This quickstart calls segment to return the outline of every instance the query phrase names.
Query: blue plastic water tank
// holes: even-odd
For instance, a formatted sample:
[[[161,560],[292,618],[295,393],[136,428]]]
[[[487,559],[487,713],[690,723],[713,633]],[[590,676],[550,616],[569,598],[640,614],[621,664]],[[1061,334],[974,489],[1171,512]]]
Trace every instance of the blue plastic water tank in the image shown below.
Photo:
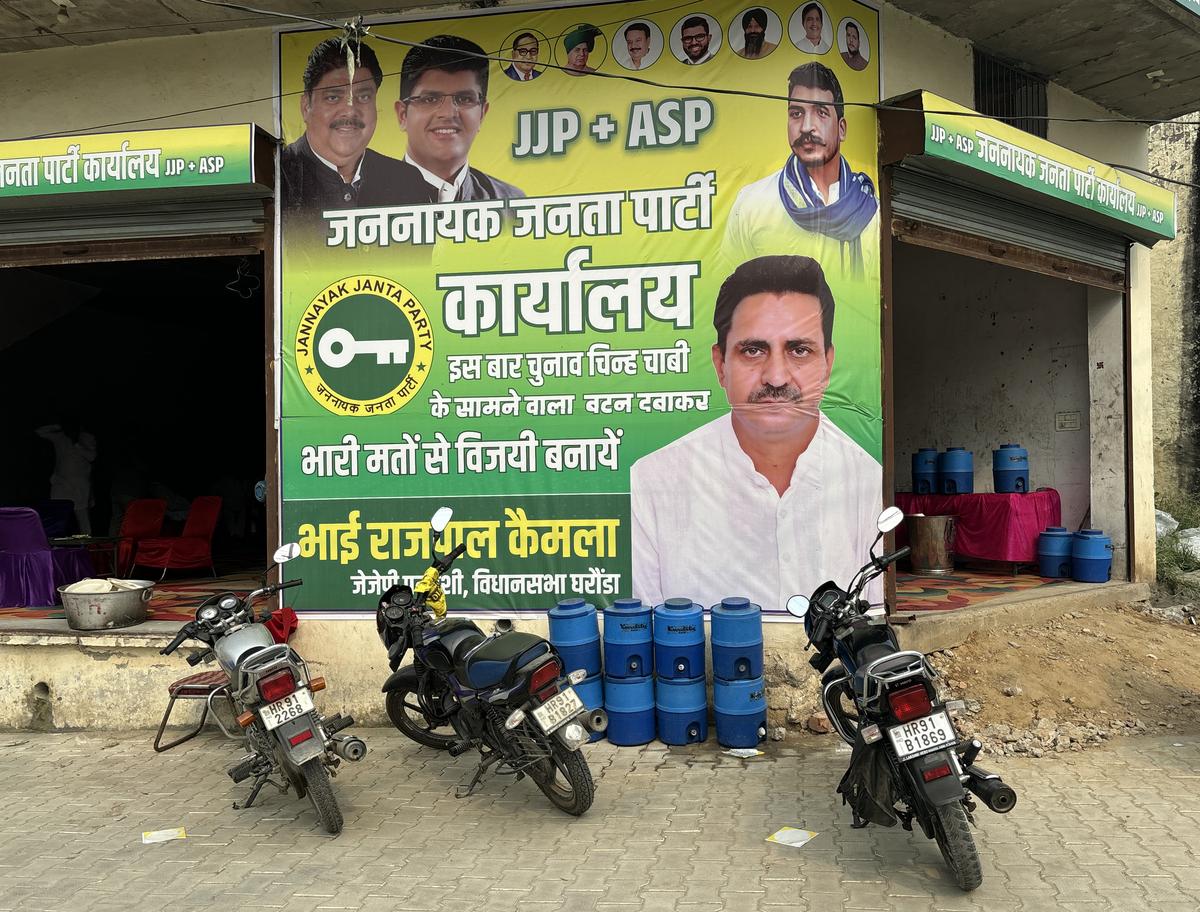
[[[602,676],[593,676],[574,686],[576,692],[589,710],[604,708]],[[594,742],[602,739],[605,734],[593,732],[589,740]]]
[[[761,607],[742,597],[729,597],[711,608],[711,648],[713,677],[731,680],[758,678],[763,672],[763,635]]]
[[[653,673],[653,657],[652,608],[635,598],[622,598],[616,600],[611,608],[604,610],[603,640],[604,648],[604,664],[607,674],[612,677],[640,677]]]
[[[939,490],[938,463],[938,452],[936,448],[920,448],[912,457],[913,494],[936,494]]]
[[[568,598],[562,600],[548,612],[549,618],[550,641],[562,657],[565,672],[581,669],[585,669],[589,678],[601,673],[600,639],[596,608],[581,598]]]
[[[653,619],[654,665],[659,678],[694,678],[705,675],[705,638],[702,606],[688,599],[672,598],[655,607]]]
[[[605,708],[608,715],[607,737],[612,744],[628,746],[646,744],[655,738],[655,704],[654,681],[652,676],[632,678],[616,678],[605,676],[604,683]]]
[[[725,747],[753,747],[765,740],[767,704],[765,697],[765,680],[760,677],[755,679],[739,681],[714,680],[714,705],[718,742]]]
[[[1026,493],[1029,489],[1029,466],[1028,451],[1017,444],[1005,444],[993,452],[993,466],[994,490],[998,493]]]
[[[694,678],[658,678],[655,689],[655,700],[658,737],[664,744],[679,745],[706,741],[708,732],[708,709],[705,677],[701,676]]]
[[[962,447],[949,447],[946,451],[938,455],[938,471],[940,482],[940,492],[947,495],[969,493],[973,493],[973,454]]]
[[[1064,527],[1049,527],[1038,536],[1037,554],[1040,576],[1051,578],[1069,578],[1072,573],[1072,548],[1074,536]]]
[[[1075,534],[1072,544],[1071,561],[1072,579],[1081,582],[1106,582],[1110,579],[1113,547],[1111,539],[1100,530],[1081,530]]]

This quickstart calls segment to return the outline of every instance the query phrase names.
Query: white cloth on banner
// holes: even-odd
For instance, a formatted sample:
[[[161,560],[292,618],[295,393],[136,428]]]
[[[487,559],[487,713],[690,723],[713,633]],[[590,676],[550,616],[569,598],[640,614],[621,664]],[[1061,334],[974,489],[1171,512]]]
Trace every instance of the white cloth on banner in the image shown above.
[[[831,579],[843,587],[867,560],[882,502],[882,466],[823,414],[811,445],[798,459],[788,488],[781,496],[740,447],[728,413],[635,462],[631,469],[633,595],[647,604],[660,604],[665,598],[686,597],[707,606],[729,596],[745,596],[768,611],[781,611],[791,594],[810,594],[819,584]],[[875,604],[883,601],[882,577],[869,586],[866,595]]]

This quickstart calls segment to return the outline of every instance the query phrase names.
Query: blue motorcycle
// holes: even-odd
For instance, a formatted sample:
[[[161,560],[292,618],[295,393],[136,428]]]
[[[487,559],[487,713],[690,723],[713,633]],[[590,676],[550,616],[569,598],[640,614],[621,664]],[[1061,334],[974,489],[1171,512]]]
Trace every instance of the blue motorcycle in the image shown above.
[[[417,583],[392,586],[381,598],[377,610],[377,631],[387,650],[392,673],[383,686],[389,718],[411,740],[458,756],[474,748],[482,759],[470,784],[458,788],[458,798],[473,794],[489,767],[521,778],[528,775],[557,808],[576,817],[586,812],[593,801],[594,781],[580,748],[608,725],[603,710],[588,710],[572,686],[581,682],[587,672],[578,670],[565,675],[561,659],[549,641],[533,634],[509,630],[487,636],[471,620],[446,618],[446,596],[439,581],[466,549],[462,544],[439,559],[435,559]],[[436,546],[453,513],[443,506],[432,518],[432,539]],[[400,666],[410,649],[415,653],[412,664]]]
[[[935,683],[936,673],[922,653],[902,650],[882,608],[873,608],[860,597],[867,584],[910,551],[907,547],[876,558],[875,549],[884,534],[898,527],[904,514],[893,506],[879,515],[878,534],[870,550],[871,561],[861,569],[844,591],[832,582],[823,583],[810,598],[798,594],[788,601],[787,611],[803,620],[810,645],[817,649],[809,664],[822,673],[821,698],[826,714],[839,735],[853,747],[850,764],[837,790],[852,810],[854,828],[873,823],[891,827],[898,821],[910,832],[915,819],[926,837],[935,839],[960,888],[968,892],[982,884],[982,870],[971,828],[976,796],[993,812],[1006,813],[1016,805],[1016,793],[995,774],[978,767],[975,762],[982,746],[978,740],[961,741],[951,717],[963,707],[959,701],[942,702]]]

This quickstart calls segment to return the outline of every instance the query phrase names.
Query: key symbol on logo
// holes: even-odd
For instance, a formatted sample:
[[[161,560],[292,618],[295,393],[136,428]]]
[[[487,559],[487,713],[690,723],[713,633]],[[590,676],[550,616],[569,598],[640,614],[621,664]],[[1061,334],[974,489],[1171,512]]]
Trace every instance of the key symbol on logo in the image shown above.
[[[322,361],[331,368],[339,368],[347,366],[354,358],[361,354],[374,354],[377,364],[405,364],[408,359],[410,340],[388,340],[360,341],[355,339],[351,332],[343,328],[334,328],[324,333],[318,346],[318,352]]]

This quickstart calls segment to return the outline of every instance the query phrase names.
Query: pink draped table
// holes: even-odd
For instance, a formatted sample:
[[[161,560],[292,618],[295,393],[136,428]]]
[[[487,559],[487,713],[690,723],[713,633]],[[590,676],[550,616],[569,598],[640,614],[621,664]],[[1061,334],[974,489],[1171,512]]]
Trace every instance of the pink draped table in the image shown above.
[[[1051,488],[1043,488],[1026,494],[984,493],[953,495],[895,494],[895,503],[905,514],[956,515],[954,549],[955,557],[1018,563],[1036,563],[1038,535],[1048,527],[1061,525],[1061,503],[1059,493]],[[898,529],[897,547],[905,543],[906,533],[902,535]]]

